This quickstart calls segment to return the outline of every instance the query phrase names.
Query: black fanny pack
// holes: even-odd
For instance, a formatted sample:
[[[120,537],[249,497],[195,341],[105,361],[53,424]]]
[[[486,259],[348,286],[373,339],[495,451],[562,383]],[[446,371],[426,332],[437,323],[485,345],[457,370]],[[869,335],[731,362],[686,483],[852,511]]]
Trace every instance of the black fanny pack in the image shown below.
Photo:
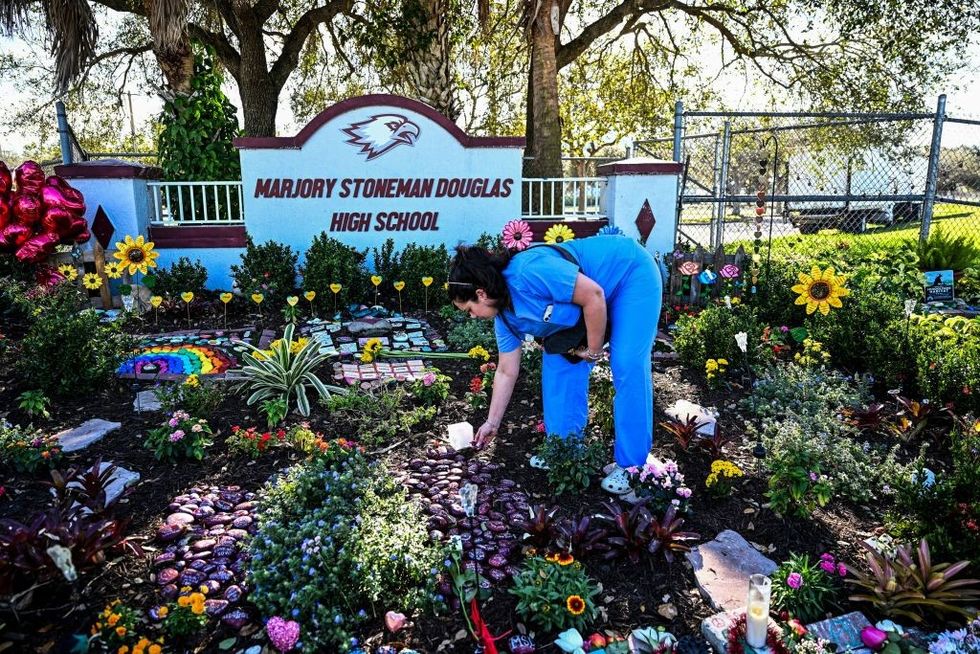
[[[587,330],[583,310],[575,326],[560,330],[546,337],[539,337],[534,340],[541,345],[547,354],[560,354],[573,364],[584,360],[574,354],[576,350],[587,347]],[[538,247],[547,247],[556,251],[566,260],[576,265],[579,272],[583,272],[578,262],[570,252],[556,245],[549,244]],[[606,328],[602,343],[608,342],[611,332],[611,323],[607,315]],[[501,311],[500,315],[509,329],[519,340],[523,340],[522,336],[515,331]]]

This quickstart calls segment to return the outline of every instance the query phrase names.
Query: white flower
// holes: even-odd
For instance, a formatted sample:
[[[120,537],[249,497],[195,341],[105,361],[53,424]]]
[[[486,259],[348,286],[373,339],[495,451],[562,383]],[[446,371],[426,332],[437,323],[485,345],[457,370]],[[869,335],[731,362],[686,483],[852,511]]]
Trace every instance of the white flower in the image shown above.
[[[735,334],[735,339],[737,344],[739,348],[743,353],[747,353],[747,332],[739,332]]]

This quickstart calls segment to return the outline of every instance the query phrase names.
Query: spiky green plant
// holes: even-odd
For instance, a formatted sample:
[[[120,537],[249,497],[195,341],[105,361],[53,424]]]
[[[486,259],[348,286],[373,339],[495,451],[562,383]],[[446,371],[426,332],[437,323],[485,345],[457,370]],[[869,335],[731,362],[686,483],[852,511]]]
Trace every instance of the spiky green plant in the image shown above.
[[[943,270],[963,270],[980,263],[980,247],[964,234],[956,236],[951,235],[948,230],[941,226],[934,229],[925,241],[908,241],[902,246],[905,251],[916,256],[920,270],[924,271]]]
[[[243,379],[240,390],[251,393],[247,400],[247,406],[269,399],[283,398],[289,406],[294,395],[297,410],[303,416],[309,416],[310,410],[307,388],[312,387],[321,398],[328,398],[333,393],[346,393],[344,388],[324,384],[314,372],[329,356],[319,353],[319,343],[311,338],[294,352],[292,346],[295,325],[289,324],[285,329],[283,339],[274,344],[269,350],[262,350],[247,343],[241,343],[252,351],[244,354],[246,365],[241,372]]]

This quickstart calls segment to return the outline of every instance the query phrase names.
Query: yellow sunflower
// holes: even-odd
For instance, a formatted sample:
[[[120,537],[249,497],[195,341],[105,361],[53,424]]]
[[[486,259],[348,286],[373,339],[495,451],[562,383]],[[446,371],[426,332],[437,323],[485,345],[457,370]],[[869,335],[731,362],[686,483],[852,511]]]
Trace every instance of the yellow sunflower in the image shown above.
[[[818,310],[824,315],[828,314],[831,307],[842,308],[842,303],[840,298],[849,294],[849,289],[844,287],[845,276],[835,276],[835,271],[832,266],[823,271],[814,266],[809,274],[799,273],[799,284],[793,286],[791,290],[799,295],[795,302],[796,305],[806,305],[806,314],[811,314]]]
[[[561,224],[553,224],[546,232],[544,238],[545,242],[551,244],[562,243],[566,241],[572,240],[576,237],[574,233],[567,225]]]
[[[123,273],[123,269],[119,263],[113,262],[107,262],[104,266],[104,271],[107,276],[111,279],[117,279],[121,277]]]
[[[570,595],[566,600],[566,607],[569,613],[575,616],[581,615],[585,611],[586,605],[585,601],[578,595]]]
[[[160,254],[153,251],[154,244],[145,240],[142,235],[137,236],[135,240],[131,236],[127,235],[124,240],[116,243],[116,251],[113,257],[119,259],[123,268],[127,266],[129,274],[134,274],[138,271],[143,274],[147,274],[148,267],[157,267],[155,260]]]
[[[69,281],[73,281],[78,277],[77,269],[73,266],[69,264],[63,264],[58,267],[58,271]]]
[[[96,290],[102,287],[102,280],[97,273],[86,273],[83,277],[82,283],[87,290]]]

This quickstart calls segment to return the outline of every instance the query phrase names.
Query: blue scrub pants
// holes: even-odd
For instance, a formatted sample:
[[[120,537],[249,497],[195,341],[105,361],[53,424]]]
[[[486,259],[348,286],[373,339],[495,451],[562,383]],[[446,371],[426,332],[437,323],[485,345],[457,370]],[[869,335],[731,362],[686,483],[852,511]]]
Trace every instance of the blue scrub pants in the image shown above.
[[[622,467],[643,465],[651,448],[653,431],[653,392],[651,358],[662,304],[662,277],[652,256],[644,250],[637,250],[637,256],[622,262],[632,268],[612,292],[605,288],[608,315],[611,321],[610,352],[614,390],[615,462]],[[545,428],[548,433],[565,437],[582,435],[588,420],[588,398],[589,380],[592,364],[587,362],[571,363],[561,355],[544,353],[543,358],[542,378]]]

